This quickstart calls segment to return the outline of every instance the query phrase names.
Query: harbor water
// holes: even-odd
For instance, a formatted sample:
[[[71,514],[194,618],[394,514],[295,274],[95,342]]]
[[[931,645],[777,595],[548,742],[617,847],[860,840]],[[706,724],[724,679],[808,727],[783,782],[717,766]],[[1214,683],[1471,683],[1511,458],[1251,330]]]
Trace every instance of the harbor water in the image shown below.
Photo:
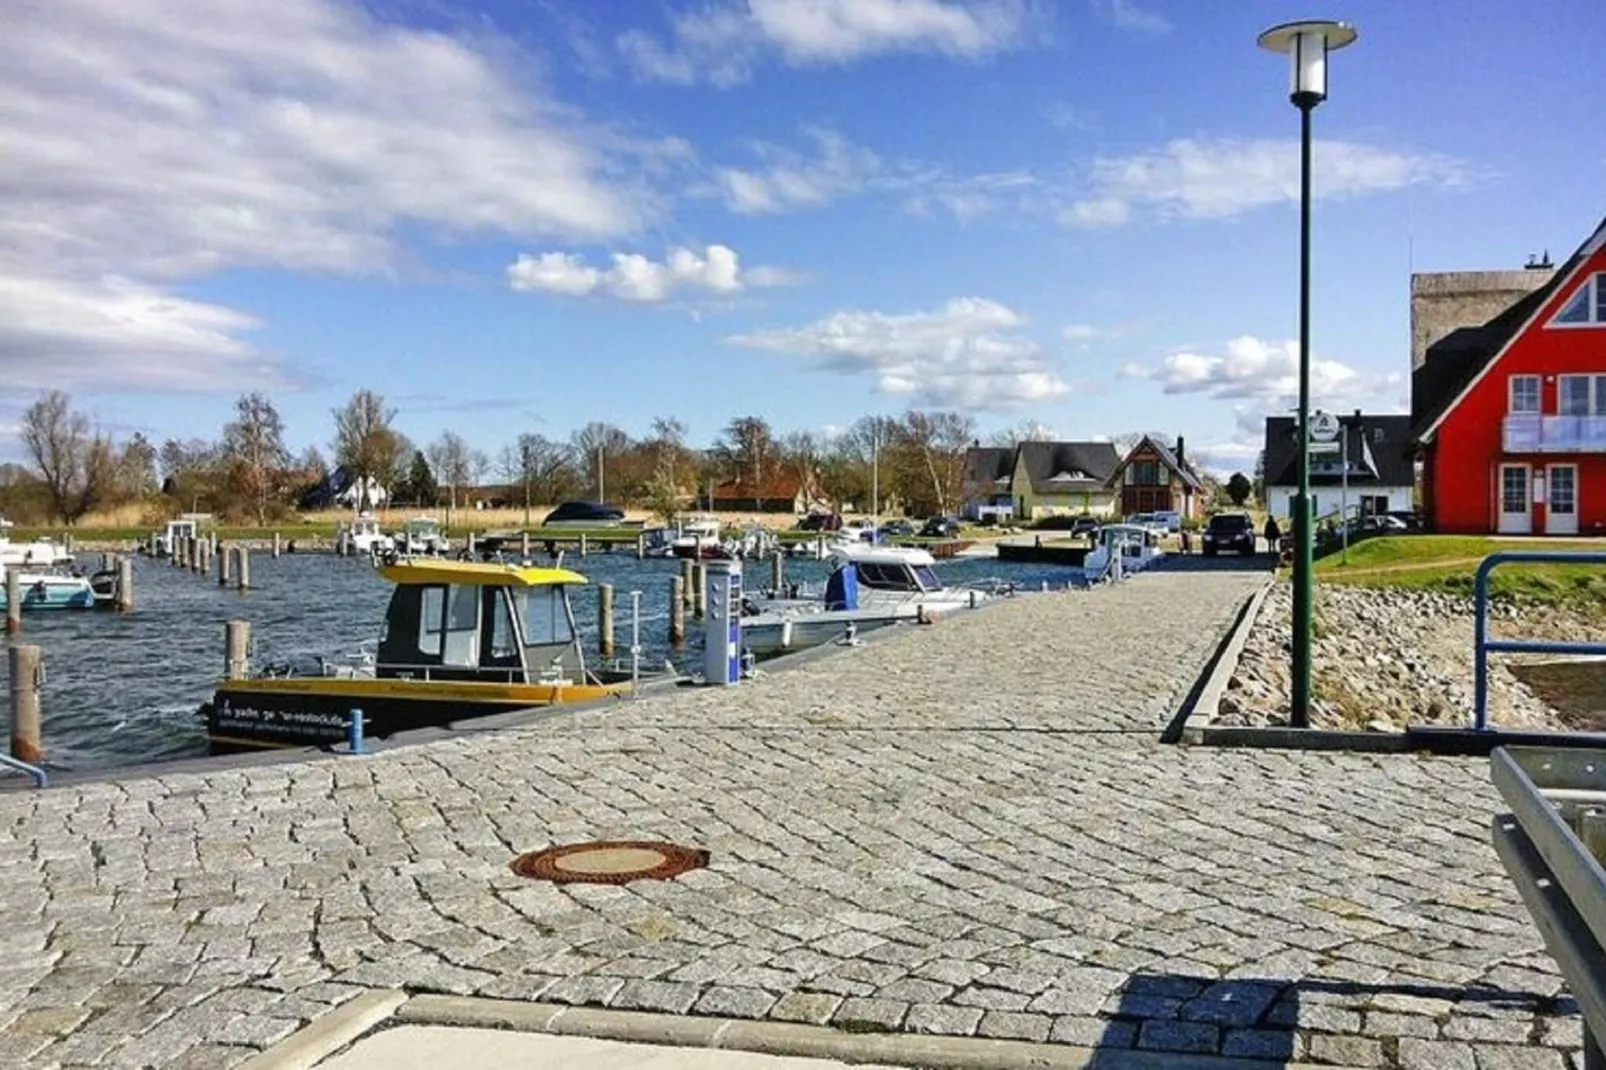
[[[259,552],[251,558],[252,591],[220,587],[216,578],[174,568],[166,560],[135,559],[135,610],[127,615],[95,611],[29,613],[18,641],[41,646],[47,671],[41,697],[46,765],[54,769],[88,770],[202,755],[207,743],[196,710],[210,697],[224,670],[224,622],[241,619],[252,623],[254,665],[324,658],[340,662],[377,642],[392,588],[364,558],[340,558],[327,554],[287,554],[277,559]],[[641,560],[624,551],[563,559],[592,583],[614,585],[617,653],[628,660],[632,590],[641,591],[642,670],[661,669],[668,659],[684,669],[701,666],[701,624],[687,611],[687,642],[677,652],[668,645],[667,626],[670,579],[681,565],[673,559]],[[1058,588],[1080,575],[1080,570],[972,559],[939,563],[939,573],[948,585],[997,578],[1036,591],[1045,581]],[[571,591],[588,658],[596,656],[597,594],[593,586]],[[785,564],[787,580],[819,584],[828,572],[824,562],[788,558]],[[747,586],[766,587],[771,579],[770,561],[746,564]],[[0,694],[9,694],[7,659],[0,657]]]

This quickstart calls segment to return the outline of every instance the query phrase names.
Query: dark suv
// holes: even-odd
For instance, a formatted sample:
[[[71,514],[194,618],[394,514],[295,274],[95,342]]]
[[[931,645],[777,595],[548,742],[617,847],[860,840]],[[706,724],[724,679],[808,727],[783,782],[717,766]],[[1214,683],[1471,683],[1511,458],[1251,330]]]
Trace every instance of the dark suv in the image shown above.
[[[1211,517],[1202,537],[1204,556],[1214,556],[1221,551],[1233,551],[1243,554],[1253,554],[1257,551],[1253,519],[1247,513],[1222,513]]]

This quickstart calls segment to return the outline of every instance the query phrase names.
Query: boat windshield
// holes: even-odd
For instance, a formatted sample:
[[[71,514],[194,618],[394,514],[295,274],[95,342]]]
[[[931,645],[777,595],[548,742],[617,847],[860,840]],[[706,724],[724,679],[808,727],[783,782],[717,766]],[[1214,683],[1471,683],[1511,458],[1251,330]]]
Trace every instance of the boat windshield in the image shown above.
[[[573,641],[574,634],[562,588],[558,586],[531,587],[524,599],[518,601],[526,646],[542,646],[569,643]]]
[[[933,591],[942,589],[943,585],[931,566],[919,566],[914,569],[914,575],[922,590],[927,591]]]

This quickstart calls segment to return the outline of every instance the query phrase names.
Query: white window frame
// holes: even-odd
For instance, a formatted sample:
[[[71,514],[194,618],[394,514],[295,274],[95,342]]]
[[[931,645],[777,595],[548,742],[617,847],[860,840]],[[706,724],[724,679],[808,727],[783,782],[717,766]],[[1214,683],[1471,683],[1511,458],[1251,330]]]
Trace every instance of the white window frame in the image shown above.
[[[1537,374],[1515,374],[1508,377],[1508,415],[1540,415],[1543,410],[1543,386],[1541,376]],[[1532,380],[1536,387],[1535,406],[1532,410],[1519,410],[1515,408],[1516,387],[1519,381],[1527,381]]]
[[[1573,292],[1566,304],[1554,314],[1545,326],[1557,329],[1596,329],[1606,326],[1606,272],[1596,272],[1586,279],[1582,286]],[[1563,322],[1558,318],[1580,293],[1586,294],[1585,305],[1588,316],[1586,320],[1578,322]]]
[[[1591,372],[1561,374],[1557,375],[1557,398],[1556,405],[1557,415],[1594,417],[1599,416],[1606,416],[1606,373]],[[1564,407],[1567,381],[1583,379],[1587,384],[1585,412],[1579,413],[1567,412]]]

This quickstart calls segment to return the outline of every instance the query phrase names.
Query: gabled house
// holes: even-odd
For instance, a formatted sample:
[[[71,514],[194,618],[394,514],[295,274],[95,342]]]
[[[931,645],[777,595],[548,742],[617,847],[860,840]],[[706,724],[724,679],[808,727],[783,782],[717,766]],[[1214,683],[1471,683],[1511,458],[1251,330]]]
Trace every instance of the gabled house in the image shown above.
[[[712,497],[713,509],[723,512],[767,512],[803,514],[814,500],[809,490],[794,472],[777,472],[759,485],[746,476],[721,484],[714,489]]]
[[[1422,503],[1432,529],[1440,532],[1573,535],[1606,533],[1606,224],[1606,219],[1548,281],[1486,322],[1456,329],[1428,348],[1424,362],[1412,375],[1413,440],[1423,463]]]
[[[966,453],[964,468],[964,513],[974,519],[990,513],[1030,520],[1048,516],[1087,513],[1109,516],[1115,509],[1115,495],[1108,483],[1120,458],[1110,442],[1046,442],[1028,441],[1011,448],[974,447]]]
[[[1120,461],[1110,480],[1111,487],[1119,493],[1119,513],[1124,516],[1155,512],[1176,512],[1184,520],[1198,517],[1202,508],[1203,482],[1186,462],[1184,440],[1179,436],[1174,450],[1148,436],[1144,436]]]
[[[1341,513],[1354,518],[1412,510],[1414,471],[1411,442],[1412,417],[1401,415],[1374,415],[1357,412],[1339,417],[1340,433],[1337,447],[1331,452],[1315,452],[1310,455],[1313,514],[1317,519],[1336,518]],[[1297,447],[1297,420],[1293,417],[1269,417],[1266,421],[1263,467],[1267,512],[1290,530],[1293,498],[1298,486]]]

